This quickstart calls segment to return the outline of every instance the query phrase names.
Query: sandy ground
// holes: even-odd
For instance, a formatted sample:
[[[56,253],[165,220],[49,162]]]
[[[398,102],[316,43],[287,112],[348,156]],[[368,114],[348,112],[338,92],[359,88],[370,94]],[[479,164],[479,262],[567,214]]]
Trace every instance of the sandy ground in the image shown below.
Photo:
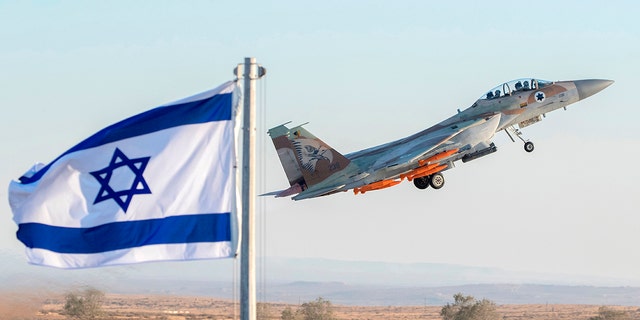
[[[163,319],[170,320],[193,319],[235,319],[239,317],[237,304],[232,301],[213,298],[152,295],[127,295],[107,294],[103,305],[104,319]],[[14,293],[2,293],[0,297],[0,319],[66,319],[63,314],[64,296],[57,294],[34,295]],[[587,305],[502,305],[498,306],[498,312],[506,319],[514,320],[519,319],[535,320],[540,319],[570,319],[574,320],[585,319],[597,315],[599,306]],[[413,306],[399,307],[391,306],[369,307],[334,305],[336,319],[441,319],[439,315],[441,306]],[[280,319],[281,311],[288,307],[296,309],[298,305],[267,303],[259,314],[259,319]],[[640,319],[640,306],[608,306],[612,309],[627,312],[631,319]]]

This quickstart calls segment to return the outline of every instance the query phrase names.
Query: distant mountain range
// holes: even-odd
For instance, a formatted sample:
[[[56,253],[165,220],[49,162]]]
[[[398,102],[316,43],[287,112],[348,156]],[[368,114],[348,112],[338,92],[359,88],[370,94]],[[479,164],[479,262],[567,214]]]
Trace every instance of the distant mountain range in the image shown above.
[[[306,283],[298,282],[268,287],[266,296],[268,301],[296,302],[313,300],[319,296],[338,304],[366,306],[370,305],[383,306],[416,305],[442,305],[453,302],[453,294],[460,293],[473,296],[478,299],[487,298],[499,304],[578,304],[601,305],[625,305],[640,306],[640,287],[600,287],[578,286],[542,285],[486,284],[433,287],[366,286],[362,285],[350,285],[343,283]]]
[[[617,286],[640,286],[640,271],[637,279],[627,279],[581,275],[512,271],[499,268],[470,266],[436,263],[403,263],[352,261],[310,258],[267,258],[266,263],[267,277],[268,281],[282,282],[301,281],[323,282],[330,281],[355,284],[409,286],[426,286],[430,287],[475,284],[492,284],[509,283],[522,284],[526,283],[564,285]]]
[[[404,305],[442,305],[453,301],[453,295],[459,292],[479,298],[487,298],[499,304],[566,304],[627,305],[640,306],[640,280],[509,271],[496,268],[492,268],[430,263],[400,263],[345,261],[325,259],[293,258],[269,258],[257,260],[265,265],[258,267],[258,297],[269,302],[299,303],[312,300],[321,296],[336,304],[393,306]],[[64,291],[77,286],[92,286],[106,292],[134,294],[168,294],[218,297],[231,299],[238,294],[238,273],[233,270],[238,265],[232,260],[213,260],[182,262],[168,262],[79,270],[62,270],[28,265],[15,256],[0,255],[4,265],[0,278],[4,290],[31,290]]]
[[[608,287],[520,284],[484,284],[432,287],[361,285],[338,282],[292,282],[288,283],[269,283],[265,286],[258,285],[258,300],[261,301],[297,304],[323,297],[335,304],[367,306],[401,306],[442,305],[453,302],[453,294],[460,293],[473,296],[478,299],[487,298],[498,304],[576,304],[599,305],[621,305],[640,306],[640,287]],[[128,294],[164,294],[186,296],[206,296],[231,299],[238,294],[232,283],[228,282],[202,281],[184,281],[168,280],[164,281],[134,280],[113,287],[108,292]]]

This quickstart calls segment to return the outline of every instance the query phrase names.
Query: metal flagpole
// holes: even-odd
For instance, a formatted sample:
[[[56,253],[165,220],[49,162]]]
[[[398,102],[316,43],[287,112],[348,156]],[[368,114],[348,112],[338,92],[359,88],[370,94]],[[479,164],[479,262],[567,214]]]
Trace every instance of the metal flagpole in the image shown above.
[[[242,129],[243,135],[242,164],[242,212],[241,249],[240,316],[240,320],[256,320],[256,301],[255,234],[255,199],[256,195],[255,188],[255,140],[256,128],[255,81],[265,75],[265,69],[257,65],[255,58],[245,58],[244,64],[239,64],[236,70],[236,77],[244,79],[243,98],[243,125]]]

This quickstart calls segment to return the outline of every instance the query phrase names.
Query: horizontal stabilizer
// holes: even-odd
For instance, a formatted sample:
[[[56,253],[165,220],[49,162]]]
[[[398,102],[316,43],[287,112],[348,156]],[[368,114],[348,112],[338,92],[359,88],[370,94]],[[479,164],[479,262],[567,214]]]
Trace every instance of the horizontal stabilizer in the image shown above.
[[[301,186],[297,184],[295,184],[289,188],[282,190],[269,192],[267,193],[261,194],[258,196],[275,196],[276,198],[283,197],[291,196],[292,195],[297,194],[303,191]]]
[[[312,189],[308,189],[300,193],[296,196],[292,197],[293,200],[300,200],[322,196],[331,194],[342,191],[346,191],[347,190],[343,190],[345,186],[346,185],[340,185],[338,186],[334,186],[325,188],[315,189],[317,190]]]

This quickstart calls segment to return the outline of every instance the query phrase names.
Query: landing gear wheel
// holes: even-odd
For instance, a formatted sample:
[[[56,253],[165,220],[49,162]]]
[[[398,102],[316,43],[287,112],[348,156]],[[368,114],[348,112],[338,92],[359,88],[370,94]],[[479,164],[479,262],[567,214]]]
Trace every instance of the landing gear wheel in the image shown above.
[[[436,173],[432,175],[430,180],[430,184],[433,189],[439,189],[443,187],[445,182],[444,176],[440,173]]]
[[[422,190],[428,188],[430,181],[429,176],[424,176],[426,177],[421,177],[413,179],[413,182],[414,184],[417,188]]]
[[[524,145],[524,149],[526,152],[530,152],[534,151],[534,146],[533,142],[527,141]]]

